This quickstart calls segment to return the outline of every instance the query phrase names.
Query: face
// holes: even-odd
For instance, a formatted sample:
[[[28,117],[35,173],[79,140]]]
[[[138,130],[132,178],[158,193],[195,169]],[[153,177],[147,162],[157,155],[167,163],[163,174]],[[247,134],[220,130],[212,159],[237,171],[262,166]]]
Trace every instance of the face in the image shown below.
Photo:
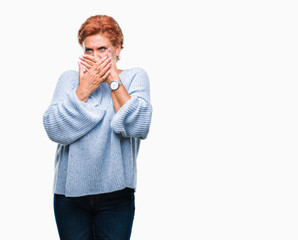
[[[121,51],[120,45],[115,47],[116,46],[113,46],[109,39],[102,34],[94,34],[96,35],[87,36],[84,41],[83,44],[84,54],[93,56],[99,59],[107,55],[109,47],[110,49],[111,47],[111,52],[114,58],[120,54],[120,49]]]

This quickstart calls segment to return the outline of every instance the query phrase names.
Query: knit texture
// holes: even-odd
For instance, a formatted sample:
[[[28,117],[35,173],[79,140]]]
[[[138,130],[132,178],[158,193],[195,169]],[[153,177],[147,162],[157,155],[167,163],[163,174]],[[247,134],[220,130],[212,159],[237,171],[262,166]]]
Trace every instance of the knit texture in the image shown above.
[[[151,122],[152,108],[150,101],[150,90],[148,74],[142,68],[133,68],[122,71],[119,76],[124,86],[132,98],[124,104],[117,113],[115,113],[110,89],[107,83],[103,83],[97,90],[92,93],[86,103],[79,100],[75,92],[79,84],[79,76],[77,71],[66,71],[60,76],[51,104],[44,114],[43,119],[44,126],[49,137],[53,141],[58,143],[55,161],[55,173],[53,193],[75,197],[117,191],[126,187],[136,189],[136,161],[141,139],[146,139]]]

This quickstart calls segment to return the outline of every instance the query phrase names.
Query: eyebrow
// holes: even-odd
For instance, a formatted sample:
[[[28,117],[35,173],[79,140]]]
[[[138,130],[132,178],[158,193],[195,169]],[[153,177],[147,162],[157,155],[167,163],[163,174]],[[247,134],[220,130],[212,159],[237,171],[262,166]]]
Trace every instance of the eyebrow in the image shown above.
[[[101,46],[95,49],[106,48],[108,47],[104,45],[102,46]],[[94,49],[90,47],[85,47],[85,49],[92,49],[90,50]]]

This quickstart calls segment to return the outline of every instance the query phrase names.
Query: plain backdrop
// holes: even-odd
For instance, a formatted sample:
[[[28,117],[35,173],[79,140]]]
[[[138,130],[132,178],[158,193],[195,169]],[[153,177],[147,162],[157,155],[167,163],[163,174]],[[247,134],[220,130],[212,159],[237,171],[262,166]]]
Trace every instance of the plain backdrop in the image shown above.
[[[218,0],[198,1],[119,1],[90,1],[18,1],[1,2],[0,11],[0,25],[1,87],[0,97],[1,125],[0,212],[1,224],[0,239],[54,239],[59,239],[53,214],[52,193],[56,144],[49,140],[43,127],[42,116],[49,105],[59,76],[64,70],[77,69],[78,57],[83,53],[77,41],[77,32],[81,24],[90,16],[98,14],[112,15],[122,28],[125,38],[118,68],[142,67],[149,73],[153,114],[151,129],[148,138],[142,142],[138,159],[138,185],[136,195],[136,211],[132,240],[162,240],[166,239],[207,240],[269,240],[282,239],[293,240],[298,238],[297,148],[298,138],[297,88],[298,40],[297,28],[298,18],[296,1],[279,0],[222,1]]]

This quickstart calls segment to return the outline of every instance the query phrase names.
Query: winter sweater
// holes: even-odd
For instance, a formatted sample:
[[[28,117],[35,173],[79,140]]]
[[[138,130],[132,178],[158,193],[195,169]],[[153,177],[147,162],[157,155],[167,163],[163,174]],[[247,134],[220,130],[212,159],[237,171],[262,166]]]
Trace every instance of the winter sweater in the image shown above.
[[[51,104],[44,114],[43,121],[45,129],[50,139],[58,144],[56,152],[55,163],[54,193],[73,197],[112,192],[126,188],[136,188],[136,161],[141,140],[146,138],[150,127],[152,111],[150,100],[149,79],[147,74],[142,68],[133,68],[122,71],[119,76],[124,86],[132,98],[126,102],[115,114],[110,88],[106,82],[90,95],[86,103],[79,100],[75,92],[79,84],[79,76],[77,71],[66,71],[59,78]]]

